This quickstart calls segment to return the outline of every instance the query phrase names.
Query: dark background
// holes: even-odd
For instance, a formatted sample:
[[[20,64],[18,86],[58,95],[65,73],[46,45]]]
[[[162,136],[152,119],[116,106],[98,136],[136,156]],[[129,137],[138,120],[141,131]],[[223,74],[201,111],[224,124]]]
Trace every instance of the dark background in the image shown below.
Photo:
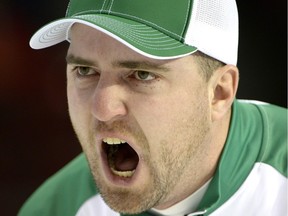
[[[68,44],[64,43],[45,50],[36,51],[29,48],[28,43],[30,36],[41,26],[54,19],[62,17],[65,13],[68,1],[46,0],[0,0],[0,18],[1,22],[0,33],[0,141],[1,148],[0,155],[0,211],[3,216],[15,215],[24,201],[44,180],[82,151],[74,135],[67,112],[65,70],[65,63],[64,59]],[[237,98],[260,100],[287,107],[287,0],[255,0],[239,1],[240,27],[239,59],[238,64],[240,71],[240,84]]]

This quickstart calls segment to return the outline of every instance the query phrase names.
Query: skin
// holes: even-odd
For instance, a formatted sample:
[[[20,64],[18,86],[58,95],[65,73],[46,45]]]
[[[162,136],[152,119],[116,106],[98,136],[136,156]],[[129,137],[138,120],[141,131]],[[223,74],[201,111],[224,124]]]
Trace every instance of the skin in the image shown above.
[[[200,75],[199,67],[193,55],[173,60],[158,60],[147,58],[137,53],[110,37],[90,27],[80,24],[75,24],[71,30],[71,42],[67,55],[67,87],[69,111],[72,123],[88,161],[96,183],[106,203],[116,211],[128,213],[138,213],[153,208],[164,209],[177,203],[190,195],[212,177],[227,136],[231,113],[231,106],[238,86],[238,69],[230,64],[220,68],[215,72],[208,82]],[[113,137],[125,140],[132,146],[139,156],[139,161],[137,169],[133,177],[125,179],[109,174],[103,158],[102,140],[106,137]]]

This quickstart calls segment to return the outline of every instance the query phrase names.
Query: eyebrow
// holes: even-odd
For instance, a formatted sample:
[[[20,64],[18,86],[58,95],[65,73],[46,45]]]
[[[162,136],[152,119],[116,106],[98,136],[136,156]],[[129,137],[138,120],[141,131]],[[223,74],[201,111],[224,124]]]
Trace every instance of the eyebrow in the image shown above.
[[[69,54],[66,56],[66,60],[67,64],[73,64],[82,65],[91,66],[95,66],[95,63],[92,61],[79,57],[77,57],[72,54]]]
[[[117,61],[112,63],[113,67],[117,67],[131,69],[153,70],[163,71],[166,72],[170,71],[170,68],[162,64],[158,64],[153,62],[147,61],[136,61],[129,60],[125,61]],[[72,54],[68,54],[66,57],[66,60],[67,64],[72,64],[90,66],[97,66],[97,63],[94,62],[90,60],[79,57],[76,56]]]
[[[165,71],[165,72],[170,70],[169,67],[164,66],[164,65],[151,62],[147,61],[121,61],[113,63],[113,66],[118,67],[131,69],[135,69],[152,70],[156,70]]]

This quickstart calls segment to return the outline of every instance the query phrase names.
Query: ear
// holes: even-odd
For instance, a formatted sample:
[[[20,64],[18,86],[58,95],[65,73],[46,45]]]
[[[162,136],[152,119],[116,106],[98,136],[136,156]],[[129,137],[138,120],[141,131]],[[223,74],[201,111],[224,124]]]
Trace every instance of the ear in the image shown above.
[[[239,72],[237,67],[232,65],[226,65],[216,70],[210,80],[212,82],[211,85],[211,99],[212,117],[212,121],[215,121],[220,119],[224,117],[229,112],[235,97],[237,91],[239,78]]]

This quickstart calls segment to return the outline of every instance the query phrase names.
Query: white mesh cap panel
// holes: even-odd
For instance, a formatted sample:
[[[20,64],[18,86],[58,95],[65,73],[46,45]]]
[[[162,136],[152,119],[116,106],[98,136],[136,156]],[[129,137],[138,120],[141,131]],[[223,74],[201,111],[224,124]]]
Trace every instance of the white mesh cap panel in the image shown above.
[[[238,43],[238,13],[236,4],[235,0],[194,0],[190,21],[185,38],[185,43],[196,47],[202,52],[227,64],[237,65]]]

